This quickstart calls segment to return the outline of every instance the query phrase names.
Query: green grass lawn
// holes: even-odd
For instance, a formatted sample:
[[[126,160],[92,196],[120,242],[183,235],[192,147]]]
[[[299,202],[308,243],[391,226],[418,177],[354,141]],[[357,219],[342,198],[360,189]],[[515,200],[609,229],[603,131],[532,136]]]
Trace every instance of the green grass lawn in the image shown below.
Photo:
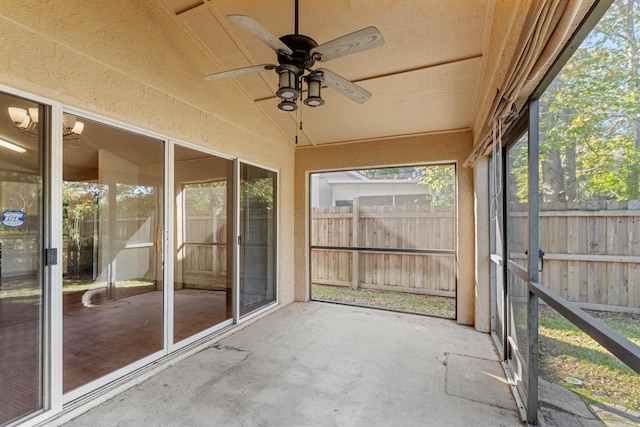
[[[569,387],[575,392],[590,400],[621,405],[640,412],[640,376],[554,310],[548,307],[541,306],[539,320],[540,375],[546,379]],[[593,312],[591,314],[635,343],[640,345],[640,314]],[[565,380],[566,376],[581,379],[583,386],[569,386]]]
[[[394,310],[412,313],[423,314],[451,318],[455,318],[455,299],[443,297],[414,294],[402,292],[383,291],[363,289],[355,290],[349,288],[312,284],[312,299],[322,301],[327,301],[376,308]]]

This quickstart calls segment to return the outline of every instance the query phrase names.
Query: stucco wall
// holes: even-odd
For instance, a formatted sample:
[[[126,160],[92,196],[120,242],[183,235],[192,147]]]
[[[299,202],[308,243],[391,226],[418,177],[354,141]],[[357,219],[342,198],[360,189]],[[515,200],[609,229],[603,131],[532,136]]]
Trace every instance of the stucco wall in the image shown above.
[[[50,99],[89,112],[193,143],[279,171],[280,187],[280,296],[283,303],[293,301],[293,230],[285,225],[293,223],[293,194],[294,146],[264,116],[249,98],[230,80],[213,85],[202,80],[202,76],[216,69],[215,64],[194,41],[187,37],[174,18],[158,2],[136,1],[120,1],[88,2],[81,0],[48,1],[22,0],[18,1],[0,1],[0,84]],[[7,114],[0,112],[0,116],[9,119]]]
[[[438,163],[458,163],[458,233],[457,318],[460,323],[473,325],[475,321],[475,254],[474,247],[475,243],[473,170],[461,166],[471,150],[472,138],[471,132],[461,132],[426,136],[412,137],[393,140],[370,141],[358,143],[332,145],[321,147],[300,148],[296,151],[295,162],[295,198],[294,202],[295,216],[294,228],[295,234],[295,299],[303,302],[309,298],[309,262],[308,249],[309,235],[308,228],[309,172],[387,166]]]

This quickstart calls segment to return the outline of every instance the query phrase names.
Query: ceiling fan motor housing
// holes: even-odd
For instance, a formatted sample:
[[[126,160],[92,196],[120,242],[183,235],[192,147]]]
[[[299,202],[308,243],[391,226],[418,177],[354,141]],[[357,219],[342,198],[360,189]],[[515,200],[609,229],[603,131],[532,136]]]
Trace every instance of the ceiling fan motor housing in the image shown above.
[[[288,56],[288,54],[278,53],[278,61],[280,65],[292,65],[298,68],[300,77],[304,74],[305,70],[311,68],[315,63],[315,62],[310,53],[312,49],[318,46],[317,42],[308,36],[297,34],[291,34],[280,37],[280,40],[290,48],[294,52]]]

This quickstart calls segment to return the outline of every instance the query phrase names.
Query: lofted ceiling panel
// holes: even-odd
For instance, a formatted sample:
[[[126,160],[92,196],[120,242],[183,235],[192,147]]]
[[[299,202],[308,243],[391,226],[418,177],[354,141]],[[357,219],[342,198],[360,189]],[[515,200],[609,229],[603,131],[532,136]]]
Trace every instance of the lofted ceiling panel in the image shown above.
[[[316,108],[302,108],[298,115],[303,124],[303,133],[308,136],[313,144],[354,141],[365,139],[385,138],[401,135],[410,135],[422,133],[426,129],[439,129],[454,130],[469,128],[468,118],[472,116],[473,98],[468,97],[470,93],[474,93],[480,64],[480,57],[469,60],[390,76],[383,79],[372,79],[358,84],[374,94],[369,101],[361,105],[350,102],[339,94],[328,89],[323,90],[322,95],[326,102],[324,106]],[[258,102],[260,106],[274,121],[279,116],[295,116],[295,114],[280,113],[277,109],[277,97]],[[295,120],[290,120],[280,126],[289,126],[295,131]]]
[[[361,105],[327,88],[323,89],[324,106],[312,109],[300,103],[297,113],[282,113],[277,108],[278,100],[274,94],[277,87],[277,75],[273,70],[232,78],[293,144],[298,134],[298,145],[321,144],[470,129],[473,124],[473,108],[477,93],[482,63],[488,8],[493,0],[333,0],[325,1],[299,0],[299,33],[310,36],[320,44],[369,26],[376,26],[385,38],[385,45],[379,48],[316,64],[314,68],[327,68],[370,91],[373,95],[369,101]],[[227,19],[228,14],[238,14],[251,16],[277,37],[294,33],[294,0],[219,0],[213,1],[161,0],[212,60],[211,73],[266,63],[277,64],[276,54],[268,46]],[[210,85],[226,84],[218,80]]]

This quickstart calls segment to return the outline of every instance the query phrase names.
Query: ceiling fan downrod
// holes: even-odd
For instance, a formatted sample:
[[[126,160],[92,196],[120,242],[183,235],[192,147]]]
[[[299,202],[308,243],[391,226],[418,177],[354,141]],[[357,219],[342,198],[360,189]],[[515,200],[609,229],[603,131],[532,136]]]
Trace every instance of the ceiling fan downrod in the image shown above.
[[[295,0],[295,9],[294,11],[295,15],[294,34],[297,35],[299,34],[299,0]]]

